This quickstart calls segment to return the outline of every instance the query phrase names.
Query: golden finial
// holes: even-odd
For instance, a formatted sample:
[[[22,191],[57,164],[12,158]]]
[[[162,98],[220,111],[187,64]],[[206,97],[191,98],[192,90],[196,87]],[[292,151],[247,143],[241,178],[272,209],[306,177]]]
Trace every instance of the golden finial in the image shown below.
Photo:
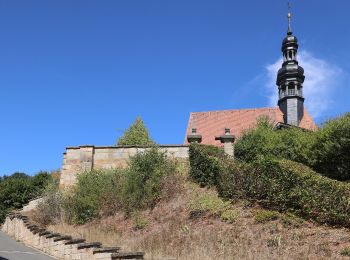
[[[291,10],[291,6],[289,1],[288,3],[288,16],[287,14],[288,22],[288,35],[292,34],[291,25],[291,16],[292,18]]]

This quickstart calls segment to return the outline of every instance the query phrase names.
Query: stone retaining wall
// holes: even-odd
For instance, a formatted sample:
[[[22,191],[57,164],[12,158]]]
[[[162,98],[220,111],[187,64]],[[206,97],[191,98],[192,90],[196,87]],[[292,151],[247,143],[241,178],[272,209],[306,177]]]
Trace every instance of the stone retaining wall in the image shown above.
[[[83,145],[85,146],[71,147],[67,147],[64,155],[61,175],[60,180],[60,188],[66,188],[75,185],[76,181],[76,176],[79,172],[86,171],[90,171],[94,169],[122,168],[126,166],[131,156],[133,156],[138,152],[142,152],[151,148],[147,146],[103,146]],[[184,159],[189,157],[188,156],[189,145],[162,145],[158,147],[167,153],[169,157]]]
[[[103,247],[101,243],[97,242],[91,243],[86,243],[84,239],[75,239],[70,236],[58,233],[54,233],[46,230],[31,222],[28,217],[20,213],[9,213],[2,227],[2,231],[14,239],[22,242],[26,245],[37,249],[57,259],[82,260],[101,260],[142,259],[144,258],[144,253],[140,252],[121,252],[119,247]]]

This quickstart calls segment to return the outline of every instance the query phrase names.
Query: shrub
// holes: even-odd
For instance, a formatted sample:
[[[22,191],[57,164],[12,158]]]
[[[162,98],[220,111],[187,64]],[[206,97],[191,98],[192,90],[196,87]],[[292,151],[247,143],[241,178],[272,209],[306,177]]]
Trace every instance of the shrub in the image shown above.
[[[138,153],[133,157],[131,159],[129,167],[126,173],[126,177],[122,192],[122,196],[123,206],[126,213],[130,213],[136,209],[152,208],[160,198],[161,193],[161,180],[169,174],[175,172],[175,164],[167,158],[166,154],[155,147],[151,148],[151,149]]]
[[[153,207],[162,195],[167,196],[179,189],[179,187],[174,186],[165,193],[161,193],[165,178],[173,180],[173,184],[178,185],[183,177],[175,175],[176,163],[168,159],[165,153],[161,151],[155,146],[143,152],[137,153],[130,161],[128,169],[95,170],[81,173],[77,176],[77,183],[75,187],[64,193],[62,198],[62,193],[52,192],[46,193],[46,206],[41,205],[42,213],[38,212],[41,222],[50,223],[59,218],[64,218],[68,223],[83,224],[95,218],[111,215],[119,211],[124,211],[129,216],[135,211],[142,209]],[[63,213],[60,215],[56,214],[56,210],[59,205],[62,209]],[[49,213],[51,207],[53,212]],[[172,177],[170,179],[170,172]]]
[[[252,162],[257,160],[262,156],[267,156],[282,159],[286,159],[302,163],[312,168],[316,171],[330,178],[343,181],[350,180],[350,112],[340,117],[328,121],[318,130],[314,132],[303,130],[299,128],[291,128],[279,130],[273,130],[273,126],[268,119],[264,118],[259,120],[256,128],[248,130],[238,140],[235,146],[235,156],[239,159],[248,162]]]
[[[272,125],[269,120],[265,118],[261,118],[258,122],[257,127],[249,130],[242,135],[242,137],[237,140],[235,147],[235,156],[239,159],[248,162],[252,162],[258,159],[262,156],[272,156],[278,158],[283,158],[303,163],[308,165],[312,165],[311,148],[314,143],[315,133],[303,130],[299,128],[290,128],[278,130],[274,130]]]
[[[108,185],[109,180],[104,172],[99,170],[95,170],[81,173],[77,176],[77,183],[74,188],[74,192],[71,199],[71,202],[68,202],[73,211],[73,222],[77,224],[82,224],[98,216],[99,215],[101,199],[103,193]]]
[[[315,170],[331,178],[342,180],[350,180],[350,113],[348,113],[343,116],[337,118],[326,122],[317,134],[316,141],[312,148],[315,157],[314,166]]]
[[[128,130],[125,131],[122,137],[120,137],[117,143],[119,145],[154,145],[154,142],[149,136],[148,130],[144,124],[143,120],[139,117],[138,116],[134,123],[130,126]]]
[[[217,179],[219,175],[219,158],[225,158],[224,150],[214,146],[195,144],[191,144],[189,149],[190,169],[190,175],[192,179],[202,187],[207,186],[213,186],[217,184]]]
[[[306,166],[301,164],[286,160],[279,160],[264,158],[254,163],[254,165],[242,165],[238,162],[228,162],[220,164],[222,172],[220,179],[218,190],[221,195],[228,198],[244,197],[258,201],[262,206],[280,211],[291,211],[300,216],[306,218],[310,218],[321,223],[326,223],[334,225],[350,226],[350,206],[349,202],[350,188],[348,184],[329,179],[328,178],[318,174]]]
[[[126,175],[127,171],[120,169],[115,169],[111,170],[104,170],[104,179],[105,177],[107,182],[100,199],[100,214],[103,216],[109,216],[122,209],[122,191],[125,184]]]
[[[39,203],[37,207],[33,213],[33,220],[39,223],[44,226],[52,224],[57,224],[63,221],[64,215],[64,207],[63,209],[64,201],[64,197],[62,192],[58,190],[58,187],[56,183],[51,183],[53,184],[48,185],[43,195],[43,199]]]

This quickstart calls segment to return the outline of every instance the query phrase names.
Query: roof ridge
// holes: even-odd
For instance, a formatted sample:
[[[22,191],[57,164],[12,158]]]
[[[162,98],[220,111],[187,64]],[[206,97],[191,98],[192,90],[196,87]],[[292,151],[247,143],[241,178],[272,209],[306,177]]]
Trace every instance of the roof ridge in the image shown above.
[[[275,107],[267,107],[255,108],[251,108],[235,109],[218,110],[201,111],[194,112],[190,112],[191,114],[200,113],[221,112],[233,111],[252,110],[258,110],[269,109],[274,110],[280,108],[277,106]]]

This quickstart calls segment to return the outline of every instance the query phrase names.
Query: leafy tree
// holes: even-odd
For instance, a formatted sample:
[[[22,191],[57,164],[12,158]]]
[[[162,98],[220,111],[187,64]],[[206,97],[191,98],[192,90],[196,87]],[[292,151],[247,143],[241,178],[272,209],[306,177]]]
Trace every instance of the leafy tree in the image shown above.
[[[13,209],[18,209],[31,200],[41,195],[46,185],[51,181],[51,176],[45,172],[41,172],[34,176],[29,176],[24,173],[14,173],[13,175],[4,177],[0,184],[0,223],[2,222],[7,212]]]
[[[125,131],[122,137],[120,137],[117,143],[119,145],[151,145],[155,144],[153,140],[150,138],[149,133],[143,121],[140,117],[137,117],[137,118],[134,123],[130,126],[128,130]]]

